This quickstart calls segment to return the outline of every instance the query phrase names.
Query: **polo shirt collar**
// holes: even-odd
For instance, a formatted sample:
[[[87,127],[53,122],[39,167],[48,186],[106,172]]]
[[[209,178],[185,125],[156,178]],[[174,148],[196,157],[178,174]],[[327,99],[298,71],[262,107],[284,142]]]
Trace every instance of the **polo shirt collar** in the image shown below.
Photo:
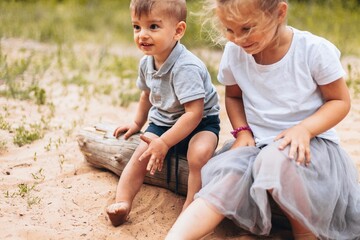
[[[147,58],[147,65],[148,73],[158,77],[160,77],[165,74],[167,74],[172,67],[175,63],[181,54],[181,53],[183,50],[183,48],[179,41],[178,41],[174,47],[170,54],[164,63],[159,70],[155,70],[154,67],[154,57],[152,56]]]

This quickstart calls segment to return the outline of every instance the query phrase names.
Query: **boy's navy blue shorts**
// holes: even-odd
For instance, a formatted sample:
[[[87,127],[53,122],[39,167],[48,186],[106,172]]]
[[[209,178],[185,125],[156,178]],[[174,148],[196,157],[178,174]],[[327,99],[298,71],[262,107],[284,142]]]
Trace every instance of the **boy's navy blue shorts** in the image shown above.
[[[209,131],[214,133],[217,137],[219,140],[220,124],[220,120],[218,115],[211,115],[213,116],[208,116],[202,119],[198,126],[184,139],[176,145],[176,146],[178,153],[186,156],[187,151],[189,142],[193,136],[199,132],[204,131]],[[152,123],[150,123],[148,127],[145,131],[146,132],[150,132],[158,136],[160,136],[172,127],[158,126]]]

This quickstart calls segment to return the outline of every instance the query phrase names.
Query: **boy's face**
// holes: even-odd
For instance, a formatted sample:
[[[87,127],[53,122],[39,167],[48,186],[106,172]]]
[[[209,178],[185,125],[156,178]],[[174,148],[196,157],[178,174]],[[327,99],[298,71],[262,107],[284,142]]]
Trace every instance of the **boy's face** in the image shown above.
[[[141,18],[135,15],[134,11],[131,11],[131,17],[133,26],[134,34],[134,40],[140,50],[145,54],[154,56],[155,60],[164,62],[169,55],[173,48],[177,40],[178,40],[182,37],[178,37],[177,29],[178,27],[178,22],[173,18],[164,13],[166,11],[161,9],[161,6],[155,6],[149,15],[143,14],[142,13]]]

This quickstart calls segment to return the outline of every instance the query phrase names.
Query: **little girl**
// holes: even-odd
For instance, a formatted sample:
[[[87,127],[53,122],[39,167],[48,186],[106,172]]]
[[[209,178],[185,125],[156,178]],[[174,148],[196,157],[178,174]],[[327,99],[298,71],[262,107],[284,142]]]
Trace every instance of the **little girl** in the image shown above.
[[[237,225],[258,235],[268,235],[271,229],[271,212],[269,204],[269,197],[273,198],[288,218],[292,227],[294,239],[360,239],[360,188],[357,171],[352,161],[340,146],[334,127],[346,116],[350,108],[350,97],[344,78],[345,73],[340,62],[340,52],[333,44],[322,38],[286,25],[288,5],[286,0],[208,0],[227,40],[219,70],[218,79],[226,88],[225,103],[229,119],[234,129],[235,142],[229,147],[224,147],[219,154],[211,159],[202,169],[202,189],[196,194],[194,202],[181,214],[168,234],[167,239],[199,239],[209,233],[226,217],[232,219]]]

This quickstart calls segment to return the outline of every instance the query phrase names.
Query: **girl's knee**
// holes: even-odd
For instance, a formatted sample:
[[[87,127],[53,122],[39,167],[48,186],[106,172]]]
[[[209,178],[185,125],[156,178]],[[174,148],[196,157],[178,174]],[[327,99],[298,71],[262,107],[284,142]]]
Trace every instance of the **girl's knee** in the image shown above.
[[[270,159],[273,161],[277,161],[274,159],[279,159],[288,158],[287,153],[288,151],[288,147],[287,146],[284,150],[280,150],[279,147],[280,142],[278,141],[275,142],[270,144],[264,147],[259,153],[257,157],[257,159],[261,159],[266,161],[266,159]]]
[[[283,149],[285,150],[281,150],[277,147],[279,146],[279,141],[278,141],[268,145],[261,150],[257,156],[254,163],[254,169],[256,170],[260,168],[261,167],[270,167],[270,169],[275,166],[284,163],[284,161],[288,162],[289,158],[287,154],[288,152],[288,148]]]

